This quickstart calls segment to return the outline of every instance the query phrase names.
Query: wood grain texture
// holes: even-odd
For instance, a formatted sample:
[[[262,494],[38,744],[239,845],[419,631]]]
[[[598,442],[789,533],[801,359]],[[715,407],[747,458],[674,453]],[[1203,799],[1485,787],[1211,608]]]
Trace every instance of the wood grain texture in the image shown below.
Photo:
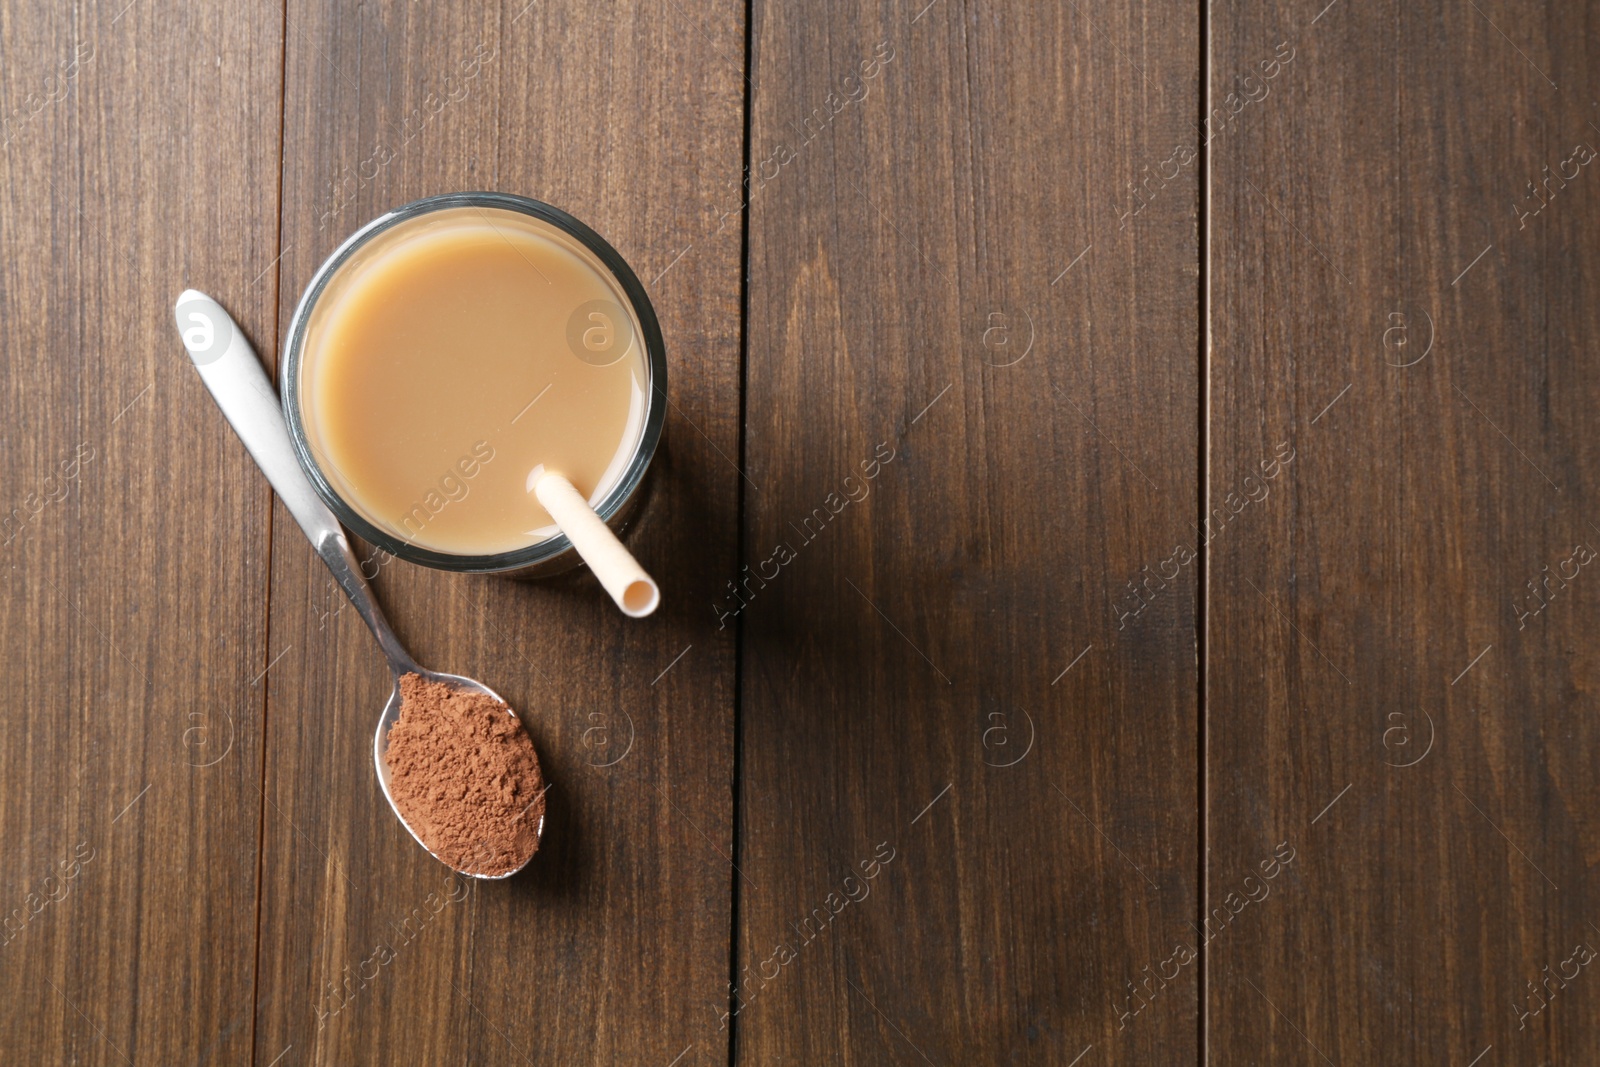
[[[527,873],[507,883],[459,884],[411,842],[376,791],[370,737],[391,682],[375,646],[291,521],[280,512],[274,540],[270,697],[257,1062],[265,1064],[291,1045],[300,1063],[670,1063],[724,1063],[727,1053],[717,1014],[726,1003],[732,842],[733,637],[704,608],[733,566],[737,520],[739,228],[717,231],[699,190],[737,174],[742,134],[742,20],[691,18],[670,3],[614,6],[512,2],[498,8],[372,7],[292,2],[288,18],[282,325],[317,264],[353,228],[386,209],[424,195],[481,187],[532,195],[570,211],[604,234],[635,267],[658,306],[668,353],[670,410],[647,509],[630,532],[630,545],[663,586],[663,609],[645,623],[622,618],[587,573],[527,585],[384,564],[374,585],[398,633],[421,663],[482,678],[524,713],[551,785],[544,847]]]
[[[0,0],[0,663],[9,698],[0,708],[0,1045],[8,1062],[337,1064],[1210,1063],[1583,1063],[1600,1043],[1596,692],[1600,661],[1583,627],[1600,606],[1595,410],[1600,111],[1593,102],[1590,5],[1313,0],[1237,5],[832,0],[747,7],[506,0],[502,5],[112,5],[84,11]],[[380,601],[419,661],[483,678],[525,712],[552,786],[544,851],[510,883],[461,883],[414,846],[375,788],[370,736],[390,682],[379,653],[192,373],[172,331],[172,298],[190,284],[218,297],[271,363],[302,286],[355,226],[416,196],[478,187],[535,195],[592,223],[634,265],[657,304],[671,363],[667,434],[630,544],[663,583],[664,610],[643,624],[621,618],[585,574],[526,584],[443,574],[369,556]]]
[[[239,1063],[251,1048],[262,692],[250,684],[264,665],[269,494],[190,369],[174,328],[172,301],[189,284],[210,287],[240,321],[270,344],[277,310],[273,278],[249,284],[273,253],[277,220],[276,184],[241,181],[238,161],[278,157],[279,13],[269,5],[219,4],[180,10],[118,4],[92,9],[10,2],[0,8],[0,256],[0,424],[0,508],[0,662],[7,698],[0,707],[0,837],[6,842],[0,901],[6,924],[0,964],[0,1044],[8,1061],[34,1063]]]
[[[1285,441],[1295,459],[1213,539],[1209,625],[1209,905],[1221,908],[1283,841],[1297,856],[1261,900],[1236,911],[1210,947],[1209,1054],[1217,1064],[1304,1062],[1568,1063],[1589,1060],[1600,1041],[1600,981],[1572,957],[1597,945],[1594,693],[1600,672],[1586,628],[1600,602],[1600,585],[1573,555],[1594,550],[1595,444],[1584,431],[1596,402],[1595,168],[1576,164],[1536,199],[1527,187],[1600,138],[1592,123],[1592,11],[1585,6],[1476,3],[1232,5],[1215,9],[1213,97],[1219,101],[1286,41],[1295,58],[1214,144],[1211,506],[1248,493],[1242,482]],[[1527,585],[1566,570],[1536,597]]]
[[[975,5],[951,3],[754,5],[744,566],[739,578],[743,715],[736,1057],[740,1063],[1037,1063],[1186,1061],[1195,1057],[1198,1003],[1193,970],[1139,1015],[1125,1008],[1130,986],[1167,955],[1197,911],[1195,565],[1135,592],[1192,532],[1198,490],[1197,173],[1191,164],[1135,201],[1129,190],[1188,134],[1198,92],[1198,12],[1188,4]]]

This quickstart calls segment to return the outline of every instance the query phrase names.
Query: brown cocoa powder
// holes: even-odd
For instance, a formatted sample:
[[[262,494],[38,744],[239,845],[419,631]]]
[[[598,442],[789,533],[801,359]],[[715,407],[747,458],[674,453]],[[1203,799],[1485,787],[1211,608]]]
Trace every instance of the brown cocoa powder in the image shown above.
[[[523,726],[501,701],[482,693],[466,692],[408,673],[400,678],[401,704],[398,720],[388,732],[385,760],[390,773],[389,791],[402,816],[432,853],[452,867],[470,874],[500,875],[520,868],[535,853],[545,808],[542,777],[534,747]]]

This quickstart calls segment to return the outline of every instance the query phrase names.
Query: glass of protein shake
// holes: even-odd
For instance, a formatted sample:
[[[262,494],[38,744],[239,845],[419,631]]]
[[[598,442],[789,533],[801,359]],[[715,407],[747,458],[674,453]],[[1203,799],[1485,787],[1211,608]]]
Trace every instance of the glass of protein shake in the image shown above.
[[[398,558],[441,569],[531,577],[565,570],[580,562],[571,542],[533,489],[550,473],[566,480],[606,526],[619,532],[636,501],[664,422],[666,370],[662,339],[653,309],[634,273],[606,241],[572,216],[539,201],[501,193],[458,193],[425,198],[386,214],[357,231],[317,270],[291,321],[281,376],[286,419],[300,462],[320,495],[349,529]]]

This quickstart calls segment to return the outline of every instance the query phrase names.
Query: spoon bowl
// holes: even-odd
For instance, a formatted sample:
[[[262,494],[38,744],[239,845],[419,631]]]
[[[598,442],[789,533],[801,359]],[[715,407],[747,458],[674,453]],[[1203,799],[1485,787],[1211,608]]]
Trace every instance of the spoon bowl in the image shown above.
[[[438,856],[411,826],[394,802],[385,755],[389,731],[398,720],[401,708],[400,678],[406,674],[492,697],[516,720],[516,714],[498,694],[474,679],[427,670],[416,664],[394,634],[368,586],[338,520],[316,492],[304,472],[295,453],[279,401],[253,348],[224,309],[206,295],[190,288],[181,295],[174,310],[178,328],[187,353],[221,410],[382,648],[394,678],[394,687],[380,718],[374,739],[374,762],[380,785],[393,813],[430,855]],[[515,869],[493,875],[449,866],[464,875],[491,881],[509,877],[526,866],[526,861]],[[535,854],[545,825],[542,814],[535,829]]]
[[[409,662],[404,669],[394,671],[394,687],[381,715],[374,737],[374,762],[380,786],[396,816],[417,843],[436,858],[459,873],[484,880],[499,880],[511,877],[526,866],[527,861],[513,870],[491,874],[456,868],[438,855],[410,824],[395,801],[390,789],[390,773],[386,760],[388,734],[399,718],[402,702],[399,680],[403,673],[416,674],[426,681],[442,683],[460,691],[482,693],[498,701],[514,719],[516,714],[498,693],[474,679],[463,676],[427,670]],[[542,812],[533,831],[536,839],[535,854],[542,835],[545,819]]]

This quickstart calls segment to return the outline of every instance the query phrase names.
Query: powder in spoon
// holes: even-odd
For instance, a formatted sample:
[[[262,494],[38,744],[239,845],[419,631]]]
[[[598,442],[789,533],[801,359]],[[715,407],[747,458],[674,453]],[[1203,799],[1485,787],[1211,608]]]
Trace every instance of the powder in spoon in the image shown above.
[[[432,853],[455,869],[474,874],[501,875],[522,867],[538,848],[538,832],[545,810],[542,776],[534,747],[522,724],[504,703],[484,693],[462,691],[408,672],[400,678],[401,704],[398,721],[389,729],[385,757],[390,776],[389,789],[398,810]]]

